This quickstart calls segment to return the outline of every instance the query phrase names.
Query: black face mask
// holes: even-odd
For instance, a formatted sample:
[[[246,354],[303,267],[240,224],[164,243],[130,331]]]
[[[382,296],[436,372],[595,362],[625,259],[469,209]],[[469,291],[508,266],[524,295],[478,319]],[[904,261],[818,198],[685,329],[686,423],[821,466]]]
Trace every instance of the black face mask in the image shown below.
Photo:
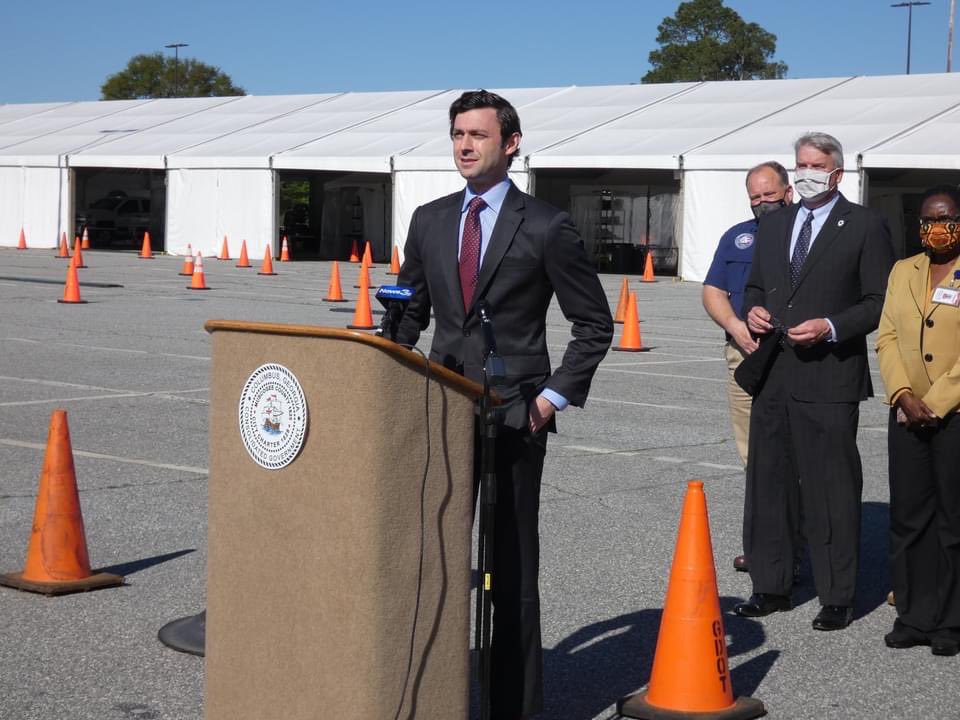
[[[751,207],[753,213],[755,218],[758,219],[762,216],[768,214],[786,206],[785,200],[781,198],[779,200],[767,202],[763,202]]]

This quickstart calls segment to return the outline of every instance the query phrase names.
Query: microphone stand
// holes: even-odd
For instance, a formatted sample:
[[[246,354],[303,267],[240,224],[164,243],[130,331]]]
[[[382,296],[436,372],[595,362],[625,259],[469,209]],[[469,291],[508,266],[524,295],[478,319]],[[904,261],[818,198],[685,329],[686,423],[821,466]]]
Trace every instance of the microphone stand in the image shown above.
[[[496,498],[496,480],[495,447],[501,413],[494,406],[491,387],[501,382],[506,374],[504,360],[498,355],[488,306],[485,300],[480,300],[477,306],[484,338],[483,391],[480,401],[481,442],[480,505],[478,536],[478,582],[476,602],[475,648],[479,649],[479,660],[480,710],[481,720],[490,720],[491,640],[491,618],[494,560],[493,551]]]

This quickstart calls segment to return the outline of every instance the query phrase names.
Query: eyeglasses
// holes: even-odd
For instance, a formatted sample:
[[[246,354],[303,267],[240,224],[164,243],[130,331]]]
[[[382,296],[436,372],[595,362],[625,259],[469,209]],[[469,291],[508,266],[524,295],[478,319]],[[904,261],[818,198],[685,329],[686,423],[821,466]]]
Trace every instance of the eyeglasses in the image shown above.
[[[960,216],[942,216],[938,217],[919,217],[921,228],[935,224],[944,223],[948,225],[948,229],[952,231],[958,226],[960,226]]]

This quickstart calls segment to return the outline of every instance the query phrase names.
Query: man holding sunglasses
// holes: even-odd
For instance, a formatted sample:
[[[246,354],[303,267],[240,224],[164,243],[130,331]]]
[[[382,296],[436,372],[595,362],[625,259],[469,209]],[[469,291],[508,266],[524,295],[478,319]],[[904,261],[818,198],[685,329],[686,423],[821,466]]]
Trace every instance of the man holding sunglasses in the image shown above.
[[[826,133],[807,133],[795,142],[795,187],[803,202],[774,214],[759,226],[751,274],[747,283],[744,304],[748,328],[758,338],[775,331],[775,322],[787,329],[762,386],[755,395],[751,415],[745,510],[750,515],[743,540],[753,585],[753,595],[734,609],[739,616],[758,617],[790,609],[796,537],[805,537],[821,609],[812,624],[816,630],[841,630],[851,623],[857,570],[862,490],[862,468],[856,442],[860,402],[873,394],[867,359],[866,336],[878,326],[888,275],[896,257],[888,226],[878,213],[848,201],[837,189],[844,173],[841,143]],[[797,517],[803,518],[800,533],[795,526]]]

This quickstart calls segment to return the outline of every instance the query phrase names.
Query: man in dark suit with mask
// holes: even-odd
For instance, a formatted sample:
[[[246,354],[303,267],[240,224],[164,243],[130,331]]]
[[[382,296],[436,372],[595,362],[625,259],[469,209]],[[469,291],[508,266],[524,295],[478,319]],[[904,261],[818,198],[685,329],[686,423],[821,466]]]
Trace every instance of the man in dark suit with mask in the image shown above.
[[[417,291],[400,322],[395,340],[413,345],[429,322],[432,306],[435,323],[430,358],[477,381],[481,381],[484,346],[477,306],[485,302],[495,327],[498,350],[506,365],[506,380],[496,389],[504,402],[504,422],[496,444],[497,506],[495,511],[491,717],[512,720],[533,715],[542,709],[542,661],[538,580],[539,564],[539,491],[548,431],[555,428],[554,414],[569,405],[583,406],[595,371],[612,341],[613,325],[607,299],[568,214],[518,190],[507,178],[508,167],[519,150],[521,131],[516,110],[500,96],[482,90],[464,93],[450,107],[450,130],[456,167],[468,184],[464,190],[419,207],[412,216],[398,282]],[[573,333],[560,365],[551,372],[546,333],[546,314],[554,293]]]
[[[862,468],[856,442],[860,402],[872,394],[865,337],[878,326],[888,275],[896,257],[886,223],[877,212],[849,202],[837,190],[844,171],[841,143],[826,133],[808,133],[795,142],[796,168],[794,187],[803,199],[799,205],[773,212],[760,224],[752,269],[746,288],[744,307],[750,331],[758,336],[773,336],[765,342],[779,342],[766,380],[753,400],[745,504],[751,516],[743,539],[755,594],[734,609],[740,615],[754,618],[790,608],[797,513],[790,510],[799,506],[818,596],[822,606],[813,623],[814,630],[840,630],[851,623],[857,570],[862,488]]]

